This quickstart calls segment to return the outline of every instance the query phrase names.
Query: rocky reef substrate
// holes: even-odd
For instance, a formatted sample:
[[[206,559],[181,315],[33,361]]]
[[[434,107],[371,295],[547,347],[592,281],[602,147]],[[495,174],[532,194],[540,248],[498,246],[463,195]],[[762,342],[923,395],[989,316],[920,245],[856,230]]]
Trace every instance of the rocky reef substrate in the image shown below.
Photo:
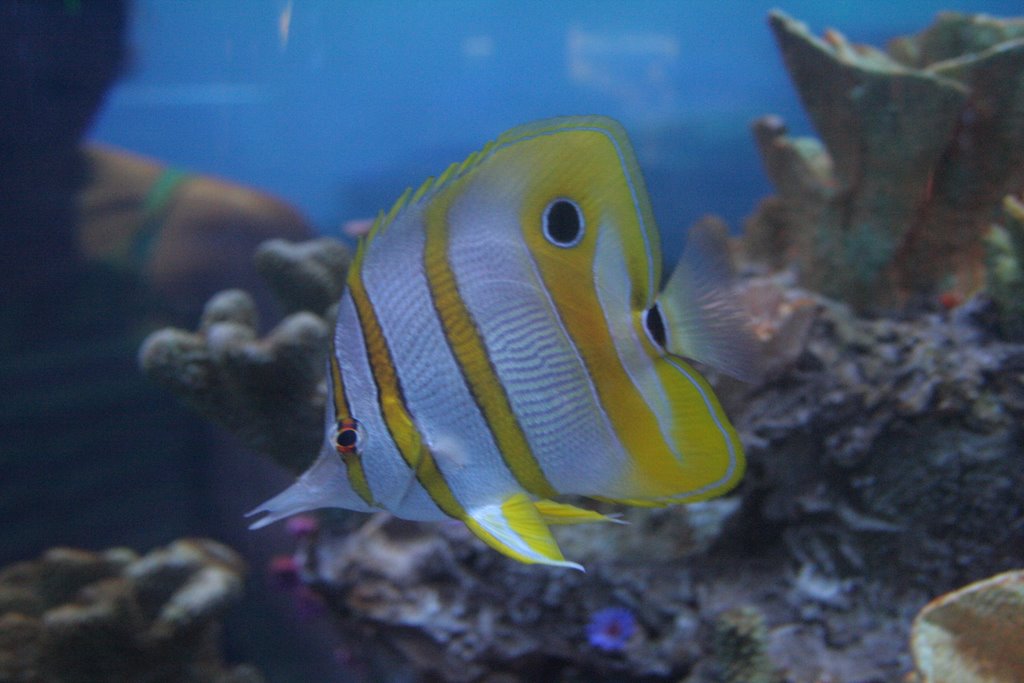
[[[1024,346],[998,341],[985,327],[991,304],[980,298],[953,313],[902,321],[858,318],[844,306],[770,280],[750,280],[742,296],[757,306],[764,351],[772,353],[768,376],[755,386],[721,380],[718,385],[746,445],[750,466],[746,481],[732,498],[684,507],[625,512],[626,525],[583,526],[556,530],[565,553],[586,566],[586,574],[517,564],[487,549],[459,525],[425,525],[378,516],[349,534],[323,533],[297,550],[306,581],[327,597],[344,633],[359,635],[365,655],[374,647],[398,652],[425,676],[454,681],[578,680],[699,681],[893,681],[914,669],[908,644],[912,618],[932,597],[1000,571],[1024,565]],[[623,616],[601,633],[600,614],[617,607]]]

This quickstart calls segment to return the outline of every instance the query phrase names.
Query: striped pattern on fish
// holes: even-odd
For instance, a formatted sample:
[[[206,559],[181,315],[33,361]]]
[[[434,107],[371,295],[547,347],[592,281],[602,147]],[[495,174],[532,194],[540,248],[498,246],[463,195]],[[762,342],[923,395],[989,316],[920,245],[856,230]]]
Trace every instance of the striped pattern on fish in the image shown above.
[[[547,525],[612,519],[553,499],[570,494],[637,505],[665,505],[704,499],[727,492],[742,477],[744,462],[740,441],[707,382],[684,358],[697,359],[734,374],[746,373],[748,362],[741,322],[722,294],[721,278],[705,265],[713,262],[696,239],[662,291],[660,243],[640,171],[623,128],[604,117],[568,117],[541,121],[513,129],[414,192],[408,190],[360,242],[341,302],[328,372],[329,397],[324,446],[317,462],[291,487],[253,512],[266,514],[253,527],[317,506],[386,511],[414,520],[459,519],[490,546],[518,560],[580,568],[563,557]]]

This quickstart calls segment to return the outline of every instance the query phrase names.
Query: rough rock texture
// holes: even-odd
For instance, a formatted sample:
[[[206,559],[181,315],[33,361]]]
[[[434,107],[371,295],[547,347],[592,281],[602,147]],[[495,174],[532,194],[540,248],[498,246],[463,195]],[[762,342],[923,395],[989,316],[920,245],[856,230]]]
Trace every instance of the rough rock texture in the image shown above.
[[[774,116],[761,119],[754,124],[754,136],[777,195],[764,201],[748,223],[748,254],[773,266],[796,265],[803,285],[866,310],[891,310],[927,300],[946,290],[970,295],[983,283],[982,239],[1003,196],[1024,186],[1024,22],[945,14],[934,27],[919,36],[896,41],[888,54],[867,46],[849,44],[838,32],[828,31],[822,40],[811,35],[806,27],[776,10],[769,19],[793,82],[822,141],[787,136],[785,125]]]
[[[858,574],[881,578],[891,585],[947,589],[1011,565],[1024,549],[1019,523],[1024,507],[1024,346],[997,341],[987,326],[991,305],[979,298],[957,310],[951,318],[935,315],[909,321],[859,319],[824,299],[803,353],[790,369],[742,397],[729,397],[752,464],[748,485],[760,490],[747,498],[757,500],[758,524],[776,526],[793,556],[835,575]]]
[[[260,683],[264,678],[251,666],[226,666],[219,655],[219,620],[226,608],[240,597],[245,567],[240,557],[227,547],[206,539],[181,540],[139,558],[132,550],[117,548],[98,553],[59,548],[48,551],[38,560],[14,564],[0,571],[0,680],[39,683],[133,683],[139,681],[158,683]]]
[[[337,241],[324,238],[298,244],[275,240],[262,244],[256,255],[258,267],[289,311],[293,311],[263,338],[258,337],[257,309],[247,293],[235,289],[220,293],[207,304],[197,333],[168,328],[155,332],[143,343],[139,361],[145,373],[180,397],[189,406],[237,434],[249,447],[268,455],[295,472],[302,472],[315,458],[322,441],[322,419],[325,402],[324,371],[336,304],[342,290],[347,264],[347,249]]]
[[[369,637],[353,650],[372,658],[372,647],[394,647],[425,677],[457,681],[494,680],[687,680],[693,683],[734,680],[852,681],[893,680],[913,668],[906,645],[911,618],[928,598],[983,576],[1024,563],[1024,346],[997,341],[988,327],[992,306],[975,300],[951,316],[929,316],[906,322],[858,319],[843,306],[773,280],[753,280],[740,292],[755,317],[769,371],[756,387],[721,379],[718,387],[747,447],[751,470],[737,497],[681,508],[625,511],[628,524],[555,529],[561,547],[587,567],[587,574],[517,564],[487,549],[457,524],[436,526],[376,518],[346,537],[326,534],[299,554],[309,582],[328,597],[345,633]],[[607,652],[588,641],[587,628],[594,614],[607,607],[625,607],[633,613],[638,627],[620,651]]]

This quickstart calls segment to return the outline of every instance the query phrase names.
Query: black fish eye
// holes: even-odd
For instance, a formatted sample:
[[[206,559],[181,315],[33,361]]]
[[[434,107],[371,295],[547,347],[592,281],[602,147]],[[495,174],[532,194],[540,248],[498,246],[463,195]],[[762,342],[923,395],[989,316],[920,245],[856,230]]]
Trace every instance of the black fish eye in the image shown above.
[[[564,248],[572,247],[579,243],[582,238],[585,224],[582,210],[574,201],[564,198],[558,198],[551,202],[545,209],[543,215],[543,229],[546,239],[554,245]]]
[[[651,308],[645,311],[643,320],[644,326],[651,340],[659,347],[665,347],[666,343],[666,331],[663,318],[658,305],[654,304]]]
[[[348,419],[339,421],[337,428],[337,435],[335,439],[336,450],[341,454],[355,453],[359,439],[358,421]]]

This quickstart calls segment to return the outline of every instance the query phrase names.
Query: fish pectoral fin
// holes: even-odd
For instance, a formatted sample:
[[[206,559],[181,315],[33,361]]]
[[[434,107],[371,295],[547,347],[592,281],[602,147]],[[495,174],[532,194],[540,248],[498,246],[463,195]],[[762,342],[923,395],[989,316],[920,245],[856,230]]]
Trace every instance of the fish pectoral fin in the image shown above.
[[[540,500],[533,503],[545,522],[552,525],[564,525],[597,522],[608,522],[622,524],[628,524],[616,516],[611,516],[571,505],[548,500]]]
[[[566,561],[537,506],[524,493],[516,493],[499,504],[485,505],[468,511],[468,515],[464,522],[473,533],[492,548],[518,561],[529,564],[533,563],[572,568],[583,571],[583,567],[577,563]]]
[[[699,225],[690,231],[682,257],[657,299],[666,334],[666,350],[675,355],[696,360],[742,381],[755,381],[761,373],[758,345],[749,327],[749,317],[732,291],[733,278],[725,241],[711,229]]]

